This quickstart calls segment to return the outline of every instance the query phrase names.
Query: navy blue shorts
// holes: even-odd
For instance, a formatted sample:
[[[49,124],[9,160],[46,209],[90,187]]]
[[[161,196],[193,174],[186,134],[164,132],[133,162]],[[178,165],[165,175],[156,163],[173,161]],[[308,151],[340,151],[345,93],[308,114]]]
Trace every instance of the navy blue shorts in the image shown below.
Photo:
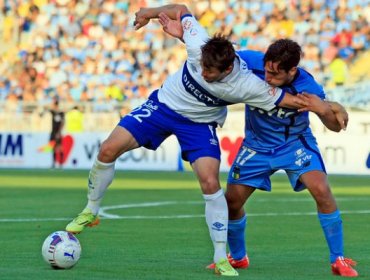
[[[139,145],[155,151],[165,139],[171,135],[175,135],[180,145],[183,159],[192,163],[197,159],[201,157],[212,157],[220,160],[220,150],[218,138],[216,134],[217,123],[197,123],[190,120],[173,111],[164,104],[158,101],[156,90],[147,101],[122,118],[118,125],[128,130],[137,141]]]

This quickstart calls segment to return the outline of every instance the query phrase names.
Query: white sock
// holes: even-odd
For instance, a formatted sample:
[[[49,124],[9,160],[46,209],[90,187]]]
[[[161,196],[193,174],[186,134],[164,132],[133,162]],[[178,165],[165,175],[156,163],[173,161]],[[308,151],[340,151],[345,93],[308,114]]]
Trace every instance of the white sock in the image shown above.
[[[222,258],[226,258],[227,229],[228,223],[228,212],[227,203],[222,189],[213,194],[209,195],[203,194],[206,203],[205,208],[205,214],[207,223],[214,248],[214,263],[218,262]]]
[[[114,177],[115,170],[114,168],[115,162],[109,163],[105,163],[101,162],[97,159],[96,159],[91,170],[89,174],[88,191],[88,202],[86,208],[90,209],[94,215],[98,214],[101,202],[105,192],[108,187],[111,183]]]

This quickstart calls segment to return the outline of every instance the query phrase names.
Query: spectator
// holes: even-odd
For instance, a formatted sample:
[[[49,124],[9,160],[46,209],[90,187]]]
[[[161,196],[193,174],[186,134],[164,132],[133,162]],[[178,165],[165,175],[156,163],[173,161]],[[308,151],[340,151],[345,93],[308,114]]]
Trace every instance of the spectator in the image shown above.
[[[343,47],[350,46],[351,46],[352,42],[352,37],[353,35],[351,31],[344,29],[343,30],[336,34],[332,40],[335,44],[339,45],[340,43]]]
[[[84,115],[81,111],[78,106],[74,106],[71,110],[66,113],[66,126],[65,131],[68,133],[76,133],[83,132],[84,124]]]
[[[329,64],[329,68],[331,73],[331,80],[334,84],[336,86],[341,86],[345,84],[346,79],[348,71],[347,63],[338,55],[337,55],[335,59]]]
[[[329,46],[323,50],[323,52],[321,58],[324,67],[328,65],[337,57],[338,53],[338,47],[331,41],[330,43],[329,41]]]
[[[9,42],[12,38],[14,31],[16,27],[16,19],[14,15],[14,12],[10,10],[6,10],[5,12],[5,16],[3,20],[2,32],[3,32],[2,37],[4,42]]]
[[[364,50],[366,46],[367,41],[366,37],[367,31],[366,32],[367,27],[362,28],[362,29],[359,27],[355,27],[355,29],[353,33],[352,42],[351,46],[355,53],[356,54]]]

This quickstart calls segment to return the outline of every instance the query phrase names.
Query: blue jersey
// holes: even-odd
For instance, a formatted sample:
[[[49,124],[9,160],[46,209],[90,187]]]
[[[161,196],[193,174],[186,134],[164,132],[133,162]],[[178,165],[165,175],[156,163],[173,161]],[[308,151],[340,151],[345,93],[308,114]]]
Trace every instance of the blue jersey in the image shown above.
[[[300,137],[313,137],[309,124],[308,112],[300,113],[293,109],[281,108],[276,107],[273,110],[267,111],[247,105],[246,104],[245,115],[245,134],[244,145],[256,151],[263,152],[270,152],[283,147],[298,139]],[[310,74],[302,68],[298,68],[297,74],[291,84],[282,87],[285,91],[294,95],[304,92],[315,94],[325,100],[325,94],[322,86],[318,84]],[[246,50],[248,51],[238,51],[238,55],[247,63],[249,69],[260,78],[263,80],[265,75],[263,59],[264,55],[262,52]]]

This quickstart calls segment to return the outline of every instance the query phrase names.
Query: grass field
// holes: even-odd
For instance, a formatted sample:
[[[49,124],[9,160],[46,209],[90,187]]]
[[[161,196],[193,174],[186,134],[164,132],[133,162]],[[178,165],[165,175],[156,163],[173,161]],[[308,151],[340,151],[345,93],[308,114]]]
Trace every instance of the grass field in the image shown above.
[[[203,216],[204,204],[196,179],[192,173],[140,172],[117,172],[116,177],[103,202],[105,218],[98,227],[92,228],[77,236],[82,244],[82,255],[78,264],[71,270],[53,270],[42,260],[41,247],[43,241],[51,232],[63,229],[68,221],[86,205],[86,193],[87,171],[47,170],[0,170],[0,245],[0,279],[52,279],[56,280],[63,279],[159,279],[219,279],[204,267],[211,262],[213,250]],[[246,208],[248,212],[247,243],[251,266],[246,271],[241,269],[239,279],[293,279],[336,279],[331,274],[328,262],[328,250],[316,216],[315,204],[306,191],[298,194],[292,191],[285,176],[277,175],[273,177],[273,193],[256,192]],[[330,176],[331,185],[341,211],[344,224],[345,250],[347,256],[355,259],[358,263],[359,279],[370,279],[370,177]],[[221,179],[225,186],[225,173]]]

